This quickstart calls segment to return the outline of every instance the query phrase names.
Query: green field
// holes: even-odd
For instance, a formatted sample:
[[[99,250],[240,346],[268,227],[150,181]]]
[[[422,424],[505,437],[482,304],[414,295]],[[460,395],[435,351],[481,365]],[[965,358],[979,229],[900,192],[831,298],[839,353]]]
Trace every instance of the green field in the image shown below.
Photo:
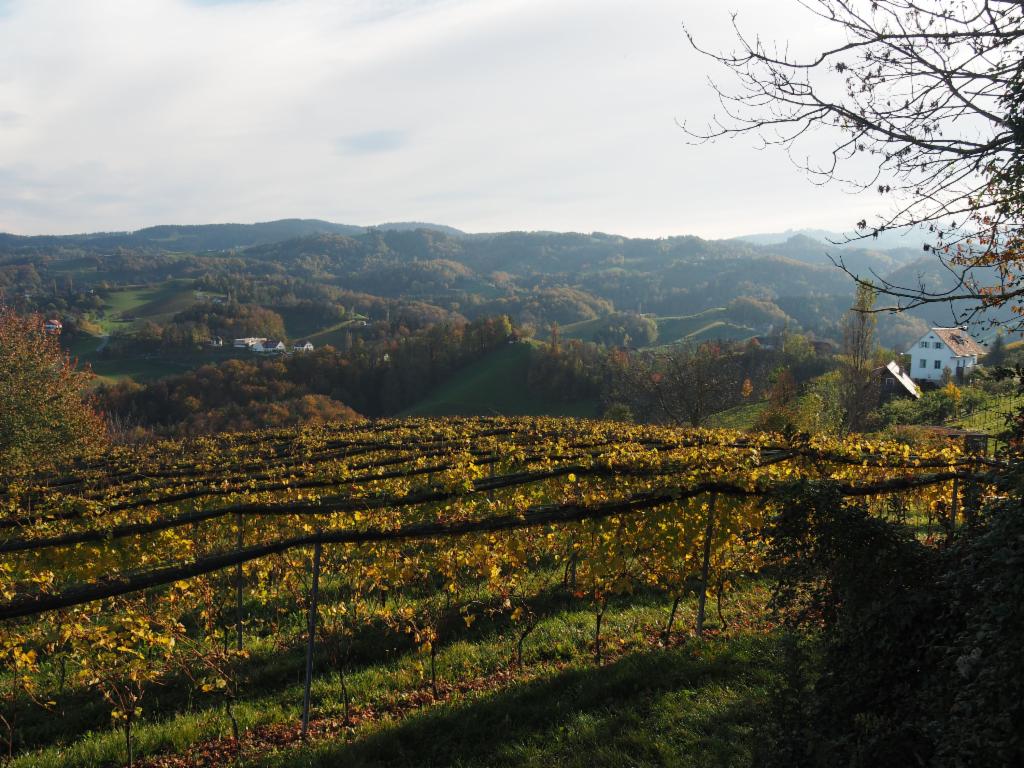
[[[700,342],[712,340],[744,340],[757,335],[754,329],[731,320],[725,307],[717,307],[690,315],[654,317],[658,327],[657,347],[685,341]],[[562,338],[592,341],[604,323],[604,317],[566,325],[560,328],[559,332]]]
[[[131,331],[142,321],[165,322],[175,314],[184,310],[195,304],[197,300],[191,281],[174,280],[155,286],[144,286],[112,290],[106,297],[102,313],[91,317],[106,333]]]
[[[502,348],[460,370],[452,379],[436,389],[402,415],[416,416],[471,415],[540,415],[590,417],[598,416],[598,403],[590,400],[573,403],[554,402],[530,392],[527,386],[527,372],[532,345],[526,343],[515,343]]]
[[[343,349],[346,334],[350,334],[353,340],[367,327],[359,324],[367,321],[360,316],[317,331],[318,332],[307,335],[301,336],[302,339],[310,341],[315,347],[331,346],[337,349]]]
[[[88,365],[97,377],[97,383],[108,383],[128,379],[142,383],[189,371],[206,364],[214,364],[231,358],[251,359],[251,352],[226,347],[221,349],[203,348],[199,350],[184,350],[173,353],[155,352],[151,354],[120,357],[105,357],[97,351],[103,341],[101,337],[82,335],[67,345],[68,352],[81,368]]]
[[[691,315],[657,318],[659,332],[658,344],[667,344],[683,341],[705,341],[717,339],[742,340],[757,335],[753,328],[730,321],[726,308],[718,307]]]

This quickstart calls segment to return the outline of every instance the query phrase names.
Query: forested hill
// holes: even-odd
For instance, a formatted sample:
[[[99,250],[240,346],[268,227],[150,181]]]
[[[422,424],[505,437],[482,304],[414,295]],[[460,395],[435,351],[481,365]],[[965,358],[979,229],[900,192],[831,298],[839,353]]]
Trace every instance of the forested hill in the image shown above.
[[[157,225],[135,231],[26,236],[0,232],[0,253],[32,250],[67,249],[104,250],[118,248],[141,248],[179,252],[199,252],[220,251],[272,244],[319,235],[364,235],[376,232],[413,233],[423,229],[461,242],[469,252],[476,254],[479,265],[489,261],[491,266],[517,261],[523,249],[548,254],[571,253],[578,257],[603,260],[616,255],[630,262],[637,260],[648,266],[663,259],[684,256],[779,256],[817,265],[831,265],[827,255],[841,250],[846,259],[878,269],[891,269],[917,259],[921,253],[910,248],[851,247],[837,248],[824,237],[811,237],[800,232],[788,233],[786,237],[764,235],[713,241],[687,236],[654,239],[625,237],[600,233],[513,232],[492,234],[469,234],[450,226],[418,222],[392,222],[369,226],[342,224],[315,219],[283,219],[251,224]],[[542,272],[548,263],[535,264]]]
[[[338,234],[355,235],[374,229],[402,231],[421,229],[432,229],[453,236],[465,236],[462,232],[452,227],[416,222],[396,222],[380,224],[373,227],[334,223],[316,219],[283,219],[251,224],[160,225],[129,232],[102,232],[57,236],[23,236],[0,232],[0,249],[11,248],[81,247],[91,249],[130,248],[152,248],[176,251],[203,252],[241,248],[319,234]]]
[[[451,228],[413,223],[388,224],[370,228],[312,220],[293,219],[248,225],[157,226],[133,232],[44,237],[0,236],[0,291],[37,297],[101,286],[152,284],[178,277],[202,281],[203,289],[245,296],[244,301],[279,304],[288,297],[321,299],[323,290],[335,289],[394,300],[414,301],[471,318],[507,314],[517,323],[545,329],[553,322],[569,324],[625,312],[669,317],[695,314],[745,297],[778,305],[794,325],[830,338],[852,295],[852,280],[832,263],[836,248],[799,234],[781,243],[758,244],[740,240],[706,240],[692,236],[646,239],[599,233],[512,232],[492,234],[467,234]],[[910,249],[887,251],[847,247],[840,254],[849,268],[860,273],[910,274],[921,267]],[[885,343],[904,343],[920,329],[913,327],[889,336],[883,323]],[[38,305],[43,312],[52,308],[40,299]],[[762,331],[761,323],[740,323]],[[50,301],[59,312],[64,304]]]

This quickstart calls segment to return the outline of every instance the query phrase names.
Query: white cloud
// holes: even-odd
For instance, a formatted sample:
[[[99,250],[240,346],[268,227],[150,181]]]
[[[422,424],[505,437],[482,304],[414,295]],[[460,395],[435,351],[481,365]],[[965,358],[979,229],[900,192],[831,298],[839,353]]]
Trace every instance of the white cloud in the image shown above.
[[[875,203],[811,186],[780,153],[760,152],[738,141],[706,147],[691,147],[674,121],[709,116],[714,106],[704,80],[707,62],[688,49],[679,23],[685,19],[716,45],[728,44],[728,11],[697,0],[345,0],[8,0],[0,24],[0,229],[25,233],[135,228],[161,222],[251,221],[302,215],[360,224],[403,219],[429,220],[477,231],[512,229],[599,230],[635,235],[690,233],[715,236],[796,226],[844,227]],[[775,2],[737,1],[751,26],[786,36],[788,30]]]

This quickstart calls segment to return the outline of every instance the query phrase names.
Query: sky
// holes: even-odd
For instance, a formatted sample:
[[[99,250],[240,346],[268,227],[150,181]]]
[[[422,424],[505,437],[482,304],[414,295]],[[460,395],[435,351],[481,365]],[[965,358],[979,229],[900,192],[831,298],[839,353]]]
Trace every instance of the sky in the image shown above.
[[[706,78],[717,71],[685,41],[683,23],[712,49],[731,46],[730,12],[747,29],[800,46],[822,41],[793,0],[312,0],[0,0],[0,231],[28,234],[134,230],[148,225],[263,221],[297,216],[364,225],[393,221],[429,221],[475,232],[518,230],[595,231],[650,237],[688,234],[715,238],[807,227],[844,230],[875,209],[878,200],[813,184],[780,151],[760,151],[749,138],[698,146],[689,141],[679,124],[701,124],[717,109]]]

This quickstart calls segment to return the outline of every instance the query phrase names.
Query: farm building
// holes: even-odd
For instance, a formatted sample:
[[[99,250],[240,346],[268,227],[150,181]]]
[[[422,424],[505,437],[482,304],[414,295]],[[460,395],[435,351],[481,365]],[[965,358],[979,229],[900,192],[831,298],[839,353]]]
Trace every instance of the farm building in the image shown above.
[[[962,382],[977,363],[979,355],[985,354],[983,348],[970,336],[965,327],[954,328],[934,327],[908,350],[911,360],[910,374],[915,381],[938,383],[942,380],[944,370],[949,369],[956,381]]]

